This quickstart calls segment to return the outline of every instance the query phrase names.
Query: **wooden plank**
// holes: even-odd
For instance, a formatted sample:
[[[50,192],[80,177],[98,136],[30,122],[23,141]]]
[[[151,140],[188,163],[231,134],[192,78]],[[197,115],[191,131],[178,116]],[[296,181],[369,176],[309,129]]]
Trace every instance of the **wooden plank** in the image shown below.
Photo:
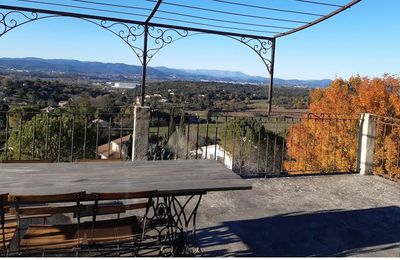
[[[180,193],[185,192],[189,193],[195,191],[199,193],[202,192],[218,191],[251,189],[251,185],[249,183],[237,180],[228,181],[224,180],[222,181],[204,181],[192,182],[194,181],[158,183],[156,182],[146,184],[138,183],[116,182],[111,183],[97,182],[92,182],[73,186],[73,184],[65,182],[61,182],[57,185],[53,185],[46,183],[37,183],[36,185],[32,185],[28,187],[25,185],[13,185],[6,188],[11,191],[11,193],[36,195],[45,194],[53,194],[59,192],[65,192],[86,189],[87,192],[99,192],[103,191],[114,192],[130,192],[143,191],[151,189],[158,189],[158,192],[163,194],[168,193]]]
[[[212,160],[179,160],[174,161],[148,161],[103,163],[99,162],[91,163],[60,163],[48,164],[44,163],[32,164],[5,164],[0,167],[0,192],[9,192],[13,194],[23,195],[48,194],[78,192],[84,190],[88,192],[134,192],[152,190],[157,190],[163,193],[201,192],[251,189],[251,184],[217,162]]]
[[[7,164],[1,165],[0,172],[5,172],[8,170],[17,171],[23,169],[25,173],[29,174],[30,173],[40,171],[51,171],[58,170],[63,171],[73,169],[87,170],[89,172],[96,172],[95,169],[101,169],[105,171],[109,169],[114,171],[120,169],[125,169],[129,166],[132,173],[139,174],[141,170],[146,169],[146,174],[153,172],[164,172],[172,170],[170,169],[185,171],[190,169],[192,173],[194,168],[198,168],[196,172],[202,171],[204,172],[213,171],[230,174],[233,178],[232,172],[228,169],[227,169],[217,162],[212,160],[189,160],[187,161],[162,161],[152,162],[154,161],[136,162],[106,163],[65,163],[43,164],[40,163],[36,164]]]
[[[62,194],[46,195],[26,196],[10,195],[9,197],[9,201],[11,202],[26,203],[30,204],[37,203],[51,203],[58,202],[56,203],[63,202],[74,202],[78,201],[78,199],[83,197],[85,196],[85,192],[80,192],[76,193],[66,193]]]
[[[106,176],[112,176],[117,175],[121,178],[134,177],[136,176],[142,180],[154,177],[189,178],[194,178],[199,179],[203,178],[218,179],[241,179],[229,170],[219,165],[216,165],[220,167],[210,167],[206,165],[192,165],[189,167],[186,165],[177,167],[176,165],[169,167],[164,164],[159,165],[157,164],[147,165],[147,167],[139,167],[135,164],[126,164],[108,169],[105,167],[94,165],[91,167],[73,164],[74,165],[64,164],[58,165],[56,170],[50,163],[49,167],[40,166],[40,168],[32,166],[32,167],[8,169],[1,169],[0,174],[11,170],[11,172],[9,173],[22,174],[25,179],[35,173],[35,177],[41,178],[39,176],[50,174],[55,174],[60,177],[63,174],[68,174],[68,176],[72,176],[76,175],[88,177],[92,174],[95,174],[103,177]]]

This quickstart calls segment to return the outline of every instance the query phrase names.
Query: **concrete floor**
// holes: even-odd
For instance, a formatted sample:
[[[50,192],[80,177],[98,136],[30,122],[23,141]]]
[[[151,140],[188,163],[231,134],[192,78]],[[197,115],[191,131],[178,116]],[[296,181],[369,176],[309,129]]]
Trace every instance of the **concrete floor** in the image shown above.
[[[198,237],[204,256],[364,256],[382,256],[400,257],[400,184],[375,176],[342,175],[332,176],[290,177],[246,180],[254,186],[252,191],[218,192],[207,194],[202,201],[198,216]]]

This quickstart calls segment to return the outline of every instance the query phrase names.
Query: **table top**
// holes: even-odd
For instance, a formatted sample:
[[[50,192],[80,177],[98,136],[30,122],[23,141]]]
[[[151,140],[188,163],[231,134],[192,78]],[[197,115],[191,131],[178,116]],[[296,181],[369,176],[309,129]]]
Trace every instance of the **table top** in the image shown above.
[[[215,160],[172,160],[170,161],[147,161],[125,162],[91,162],[69,163],[20,163],[0,164],[0,193],[8,193],[16,195],[30,195],[55,194],[84,191],[89,192],[130,192],[152,190],[156,190],[162,194],[192,192],[205,192],[231,190],[243,190],[252,188],[250,183],[244,180]]]

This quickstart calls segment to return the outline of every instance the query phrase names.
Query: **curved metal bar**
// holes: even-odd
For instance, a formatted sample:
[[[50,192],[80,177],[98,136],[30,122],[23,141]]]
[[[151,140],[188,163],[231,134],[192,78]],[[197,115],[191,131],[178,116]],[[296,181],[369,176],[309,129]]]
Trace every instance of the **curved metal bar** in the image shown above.
[[[148,49],[148,53],[147,56],[148,60],[147,65],[155,55],[161,50],[168,45],[179,40],[192,36],[201,34],[205,34],[201,32],[191,33],[187,30],[181,30],[171,29],[157,28],[157,30],[154,26],[150,26],[148,35],[155,41],[155,47]],[[272,50],[274,44],[274,40],[268,40],[256,38],[244,37],[238,37],[227,35],[221,35],[233,39],[245,45],[254,51],[261,60],[266,67],[270,75],[272,71],[272,58],[273,57],[269,58],[266,56],[270,53],[272,57]],[[171,32],[176,34],[177,39],[173,39],[174,36],[170,34]],[[153,33],[150,32],[153,31]]]
[[[182,204],[177,197],[173,196],[170,197],[170,204],[169,206],[171,210],[170,213],[174,224],[175,234],[179,244],[176,248],[174,253],[180,254],[184,254],[188,253],[189,247],[194,246],[198,250],[194,253],[201,252],[200,246],[198,242],[196,230],[196,223],[197,217],[196,217],[200,203],[202,198],[202,194],[195,194],[188,196]],[[189,206],[189,204],[193,204],[193,207]],[[194,244],[190,242],[192,240]]]
[[[362,1],[363,0],[354,0],[349,3],[334,11],[314,21],[306,24],[297,28],[291,30],[287,32],[281,33],[274,36],[274,38],[277,38],[289,35],[294,33],[308,28],[326,20],[342,12],[358,3]]]
[[[14,29],[30,22],[39,20],[50,17],[56,17],[51,15],[52,16],[39,17],[38,13],[34,12],[33,12],[26,14],[22,12],[16,11],[10,11],[6,13],[0,13],[0,38],[8,32]],[[11,16],[16,15],[23,19],[20,23],[17,17],[13,17]]]
[[[131,25],[123,22],[113,22],[111,23],[107,20],[96,20],[83,17],[71,17],[86,21],[105,29],[118,37],[126,43],[133,51],[143,65],[144,50],[134,44],[138,39],[138,38],[143,36],[145,32],[144,26],[140,24]],[[166,46],[176,41],[189,36],[200,34],[201,32],[190,34],[188,30],[183,30],[171,28],[157,28],[154,26],[149,26],[148,36],[154,40],[154,46],[148,49],[147,54],[148,59],[146,63],[148,64],[153,57],[162,49]],[[41,20],[48,18],[65,17],[58,15],[48,15],[40,17],[38,12],[10,11],[4,14],[0,12],[0,37],[1,37],[11,30],[31,22]],[[240,42],[251,48],[261,59],[269,72],[271,74],[271,60],[266,57],[265,56],[272,47],[272,41],[258,38],[242,37],[227,35],[222,35]],[[14,15],[19,16],[19,19],[24,19],[21,23],[17,17],[10,17]],[[173,37],[179,37],[176,39]]]
[[[160,28],[155,28],[154,26],[150,26],[148,32],[148,34],[149,38],[153,39],[154,43],[154,46],[148,49],[147,52],[147,65],[155,55],[162,49],[166,46],[176,41],[187,37],[190,36],[189,31],[185,30],[168,29]],[[178,37],[175,40],[174,37]]]
[[[55,11],[43,9],[22,7],[15,6],[5,5],[0,4],[0,9],[14,10],[17,11],[32,12],[62,16],[79,18],[83,18],[99,20],[105,20],[114,22],[118,22],[131,24],[135,24],[146,25],[146,23],[142,21],[109,17],[93,15],[73,13],[69,12]],[[183,26],[171,25],[165,25],[167,24],[149,22],[147,25],[157,27],[170,29],[183,30],[212,34],[217,35],[228,35],[240,37],[250,37],[264,39],[268,39],[272,40],[274,37],[269,37],[257,35],[246,34],[230,32],[224,32],[213,30],[196,28]]]
[[[141,64],[143,64],[144,50],[138,47],[134,44],[138,39],[140,37],[144,35],[145,31],[143,25],[129,25],[124,23],[120,23],[116,22],[109,24],[107,20],[101,20],[99,23],[95,21],[84,18],[79,18],[96,25],[112,33],[117,36],[121,39],[128,45],[138,58]],[[117,27],[119,29],[112,30]]]
[[[178,40],[194,35],[202,33],[198,32],[190,34],[189,30],[185,29],[169,28],[150,26],[139,24],[132,24],[116,21],[111,22],[105,19],[101,20],[75,16],[69,16],[89,22],[102,28],[112,33],[126,43],[136,55],[143,67],[146,67],[153,57],[162,49],[166,46]],[[221,36],[228,37],[244,44],[253,50],[260,58],[266,67],[270,76],[269,99],[269,103],[271,103],[273,73],[275,40],[273,39],[268,39],[252,37],[229,35],[225,34]],[[0,37],[12,30],[23,25],[31,22],[48,18],[63,17],[62,15],[50,14],[40,17],[38,12],[33,11],[31,12],[12,10],[4,14],[0,12]],[[148,49],[139,47],[135,44],[140,37],[149,38],[153,39],[153,46]],[[271,50],[271,58],[266,57]],[[271,104],[268,106],[270,111]],[[18,18],[23,20],[20,22]]]
[[[272,49],[274,44],[272,40],[264,40],[256,38],[240,37],[241,38],[230,36],[226,36],[244,44],[254,51],[260,58],[266,67],[269,73],[270,74],[271,74],[272,68],[272,58],[267,58],[267,56],[270,52]]]
[[[246,14],[206,8],[202,8],[189,5],[176,4],[172,4],[193,9],[201,9],[204,11],[210,11],[218,14],[222,12],[231,15],[261,19],[276,20],[290,22],[304,23],[304,25],[289,30],[285,32],[272,32],[274,36],[269,37],[258,34],[259,35],[254,35],[243,33],[236,33],[232,31],[227,31],[226,29],[238,29],[243,30],[240,28],[226,28],[223,30],[216,30],[217,26],[214,24],[207,24],[207,26],[211,26],[213,29],[207,29],[199,27],[194,27],[194,24],[189,21],[184,21],[191,26],[182,26],[174,25],[174,23],[152,23],[150,21],[157,12],[161,4],[162,0],[149,1],[156,3],[149,16],[143,15],[146,19],[146,21],[142,21],[129,19],[124,19],[113,17],[108,17],[91,14],[67,12],[46,9],[42,9],[0,4],[0,8],[5,9],[49,14],[84,18],[102,20],[106,20],[116,22],[121,22],[133,24],[139,24],[172,29],[193,31],[223,35],[229,35],[239,37],[248,37],[262,39],[274,39],[300,31],[322,22],[340,13],[362,1],[363,0],[355,0],[349,1],[349,3],[345,5],[333,5],[321,3],[316,4],[330,5],[339,8],[325,15],[319,14],[301,12],[294,10],[290,10],[266,7],[261,7],[264,9],[272,9],[276,11],[288,11],[297,13],[310,14],[320,16],[320,18],[310,22],[305,22],[293,20],[260,16],[255,16],[250,14]],[[173,21],[170,16],[162,19]],[[246,5],[246,3],[234,3],[237,5]],[[118,13],[111,10],[107,10],[112,13]],[[162,3],[170,5],[171,3]],[[313,2],[311,1],[302,1],[305,2]],[[256,7],[253,4],[252,7]]]
[[[157,2],[152,11],[146,20],[146,22],[144,23],[148,24],[153,17],[155,15],[159,8],[163,0],[157,0]]]
[[[135,25],[130,25],[120,22],[115,22],[108,24],[109,21],[105,20],[101,20],[97,21],[85,18],[79,17],[70,17],[74,18],[89,22],[106,30],[112,33],[117,36],[127,44],[135,54],[141,63],[143,64],[142,59],[143,61],[144,51],[140,48],[134,45],[138,38],[144,35],[144,26],[139,24]],[[4,36],[4,35],[12,30],[28,23],[45,19],[49,18],[53,18],[64,17],[64,16],[55,15],[51,15],[39,16],[40,13],[34,12],[10,11],[6,13],[0,13],[0,37]]]
[[[261,60],[266,68],[268,72],[270,80],[268,90],[268,113],[272,112],[271,111],[272,105],[272,94],[273,86],[275,51],[275,47],[276,43],[275,39],[267,39],[248,37],[240,37],[229,35],[221,35],[233,39],[245,45],[254,51]],[[174,42],[190,36],[201,34],[201,32],[191,33],[187,30],[168,29],[162,28],[155,28],[154,26],[150,26],[147,34],[148,38],[153,39],[155,46],[151,48],[146,50],[146,57],[143,57],[146,63],[141,63],[145,66],[147,66],[154,56],[162,49],[168,45]],[[142,94],[143,104],[144,102],[144,97]],[[178,37],[175,40],[174,37]]]

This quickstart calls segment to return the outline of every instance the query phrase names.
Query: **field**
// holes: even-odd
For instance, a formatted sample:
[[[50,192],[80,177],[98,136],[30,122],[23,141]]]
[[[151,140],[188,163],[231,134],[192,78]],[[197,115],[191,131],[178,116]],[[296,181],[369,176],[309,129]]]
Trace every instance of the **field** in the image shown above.
[[[255,115],[250,112],[232,112],[227,115],[227,117],[223,116],[219,116],[217,122],[217,117],[211,117],[212,123],[206,124],[208,123],[190,124],[189,127],[189,132],[192,133],[197,134],[197,130],[199,132],[199,136],[208,137],[212,140],[214,140],[216,135],[219,137],[224,134],[225,130],[227,124],[229,124],[234,120],[239,120],[243,118],[251,117],[260,122],[261,122],[265,129],[278,134],[282,136],[285,136],[290,126],[298,122],[299,115],[300,116],[298,112],[296,117],[272,118],[264,117]],[[166,137],[169,133],[173,132],[166,126],[155,127],[149,127],[150,135]],[[200,119],[204,119],[207,117],[200,116]],[[185,128],[188,129],[188,124],[185,124]]]

